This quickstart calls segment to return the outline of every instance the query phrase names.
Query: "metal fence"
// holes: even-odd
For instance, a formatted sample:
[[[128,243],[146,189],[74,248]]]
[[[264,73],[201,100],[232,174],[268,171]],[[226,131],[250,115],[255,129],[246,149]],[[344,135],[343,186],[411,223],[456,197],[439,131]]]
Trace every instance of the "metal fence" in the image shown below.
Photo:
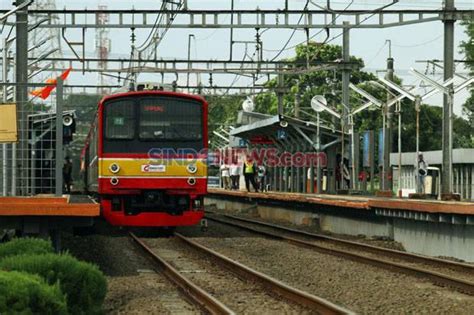
[[[458,193],[463,200],[467,200],[474,201],[474,164],[453,164],[453,187],[454,193]],[[406,166],[402,166],[402,170],[400,178],[401,184],[401,189],[407,190],[406,195],[410,192],[416,192],[416,187],[415,166]],[[433,191],[437,196],[439,193],[439,180],[440,172],[439,172],[441,165],[435,165],[437,170],[429,175],[431,181],[429,187],[433,187]],[[398,168],[394,168],[394,190],[398,189]]]
[[[7,85],[3,82],[3,103],[15,103],[17,108],[18,138],[18,143],[1,144],[0,149],[0,155],[2,159],[0,175],[0,192],[2,196],[28,196],[40,194],[50,194],[61,195],[63,188],[63,113],[62,109],[63,95],[63,88],[62,81],[58,79],[55,98],[48,102],[39,102],[34,99],[22,102],[15,102],[12,93],[8,93],[10,86],[17,88],[17,84]],[[57,113],[61,113],[58,120]]]

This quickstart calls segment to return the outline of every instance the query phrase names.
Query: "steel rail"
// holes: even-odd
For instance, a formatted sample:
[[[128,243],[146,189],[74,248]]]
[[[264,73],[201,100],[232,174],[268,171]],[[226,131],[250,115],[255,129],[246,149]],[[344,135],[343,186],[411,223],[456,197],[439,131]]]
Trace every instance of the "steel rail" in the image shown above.
[[[433,283],[442,286],[447,286],[459,291],[470,295],[474,295],[474,283],[472,282],[461,279],[440,273],[419,268],[378,258],[370,257],[344,250],[325,247],[310,242],[265,231],[260,230],[237,223],[219,219],[212,217],[206,217],[209,219],[217,222],[249,231],[258,234],[285,241],[291,244],[308,248],[313,249],[324,254],[327,254],[382,268],[387,270],[399,272],[424,279],[428,279]]]
[[[353,241],[346,240],[325,235],[312,233],[269,223],[230,215],[224,215],[224,217],[240,221],[268,227],[278,230],[295,234],[323,241],[330,242],[334,244],[347,246],[352,248],[356,248],[377,254],[381,254],[399,259],[405,259],[412,262],[422,263],[450,269],[468,273],[474,273],[474,265],[470,264],[453,261],[411,253],[366,244]]]
[[[311,308],[321,314],[354,314],[350,311],[321,298],[289,286],[284,283],[248,267],[227,257],[175,232],[177,238],[193,248],[204,253],[233,272],[251,281],[254,281],[261,284],[273,292],[295,303]]]
[[[183,276],[180,272],[155,253],[143,242],[131,232],[129,235],[136,244],[159,266],[165,276],[171,281],[194,303],[211,314],[235,314],[235,312],[230,309],[206,291],[196,285],[187,278]]]

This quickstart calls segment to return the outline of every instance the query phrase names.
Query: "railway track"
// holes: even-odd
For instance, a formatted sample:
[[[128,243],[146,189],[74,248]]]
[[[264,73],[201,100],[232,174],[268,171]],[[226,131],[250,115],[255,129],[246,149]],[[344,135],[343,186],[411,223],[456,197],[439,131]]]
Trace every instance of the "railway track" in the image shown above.
[[[236,291],[240,294],[237,298],[230,296],[226,300],[234,302],[240,298],[244,303],[251,300],[257,301],[256,307],[263,307],[259,304],[266,304],[273,307],[283,303],[288,304],[285,309],[285,313],[328,314],[351,314],[353,313],[324,299],[291,287],[277,280],[239,263],[196,242],[176,232],[175,237],[169,241],[181,243],[180,245],[174,244],[165,245],[161,243],[159,250],[166,252],[162,257],[142,240],[130,233],[130,235],[136,244],[159,265],[159,269],[187,295],[190,300],[207,312],[214,314],[235,314],[234,307],[229,306],[222,302],[226,298],[221,296],[237,294],[231,291]],[[201,262],[199,267],[206,269],[196,273],[193,280],[183,275],[183,273],[191,273],[188,269],[196,269],[196,258],[187,260],[189,253],[186,247],[191,247],[194,251],[218,264],[221,270],[215,270],[216,266]],[[174,268],[169,260],[174,259],[173,265],[182,263],[182,268]],[[223,269],[227,273],[231,271],[232,277],[221,273]],[[203,283],[208,289],[198,286],[196,282]],[[177,248],[185,244],[184,252]],[[214,295],[221,295],[218,300]],[[246,312],[239,309],[239,313]],[[243,282],[240,278],[248,280]],[[279,298],[283,296],[284,302]],[[252,312],[257,312],[254,308]],[[206,281],[201,280],[205,277]],[[162,242],[167,240],[159,240]]]
[[[207,214],[206,217],[211,220],[272,238],[288,242],[295,245],[312,249],[322,253],[336,256],[389,270],[406,274],[429,280],[436,285],[449,287],[466,294],[474,295],[474,281],[462,279],[474,276],[474,266],[467,264],[403,252],[336,238],[323,235],[310,233],[264,222],[228,215],[220,215],[224,220],[212,215]],[[428,269],[439,269],[434,271]]]

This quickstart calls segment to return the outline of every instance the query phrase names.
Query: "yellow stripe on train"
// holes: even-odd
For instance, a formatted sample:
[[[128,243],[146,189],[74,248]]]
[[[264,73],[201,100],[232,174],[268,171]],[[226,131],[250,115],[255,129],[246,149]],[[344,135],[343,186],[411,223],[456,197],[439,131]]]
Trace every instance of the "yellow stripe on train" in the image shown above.
[[[147,159],[99,159],[99,176],[134,176],[153,177],[188,176],[202,177],[207,175],[207,166],[204,160],[199,160],[169,159],[159,161]]]

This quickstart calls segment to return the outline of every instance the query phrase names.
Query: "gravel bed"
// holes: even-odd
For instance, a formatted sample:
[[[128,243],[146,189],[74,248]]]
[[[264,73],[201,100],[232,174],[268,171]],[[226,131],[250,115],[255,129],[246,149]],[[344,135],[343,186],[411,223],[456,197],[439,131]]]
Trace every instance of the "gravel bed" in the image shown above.
[[[411,262],[404,259],[399,259],[381,254],[371,252],[348,245],[340,244],[336,244],[331,242],[316,240],[312,238],[298,235],[288,232],[273,229],[269,227],[260,226],[253,224],[239,221],[235,221],[237,224],[263,231],[273,233],[277,233],[282,236],[287,236],[307,241],[316,245],[321,246],[326,248],[343,250],[368,257],[381,259],[399,263],[407,266],[420,268],[424,270],[432,271],[455,277],[459,279],[470,281],[474,283],[474,272],[465,272],[457,270],[454,270],[448,266],[444,267],[425,263]],[[233,222],[232,219],[221,216],[217,216],[217,218]],[[260,220],[262,222],[266,222],[261,220]]]
[[[154,265],[144,257],[130,240],[125,231],[110,227],[105,224],[99,224],[95,235],[77,236],[70,234],[63,235],[63,248],[78,258],[98,265],[107,278],[108,289],[104,305],[104,313],[109,314],[202,314],[200,310],[186,301],[184,297],[164,276],[153,271]]]
[[[318,253],[312,250],[298,247],[283,242],[257,237],[214,237],[221,231],[227,235],[234,229],[223,225],[212,222],[209,228],[212,232],[212,236],[196,237],[195,240],[229,257],[300,289],[321,297],[361,314],[398,314],[402,313],[443,314],[471,314],[474,309],[474,297],[443,288],[417,278],[384,270],[378,268],[332,256]]]
[[[193,282],[208,292],[230,308],[239,314],[312,314],[313,312],[298,305],[283,300],[279,297],[275,297],[265,292],[265,289],[253,283],[241,279],[226,269],[221,267],[204,255],[202,255],[176,239],[146,239],[145,242],[156,251],[156,253],[170,263]]]

